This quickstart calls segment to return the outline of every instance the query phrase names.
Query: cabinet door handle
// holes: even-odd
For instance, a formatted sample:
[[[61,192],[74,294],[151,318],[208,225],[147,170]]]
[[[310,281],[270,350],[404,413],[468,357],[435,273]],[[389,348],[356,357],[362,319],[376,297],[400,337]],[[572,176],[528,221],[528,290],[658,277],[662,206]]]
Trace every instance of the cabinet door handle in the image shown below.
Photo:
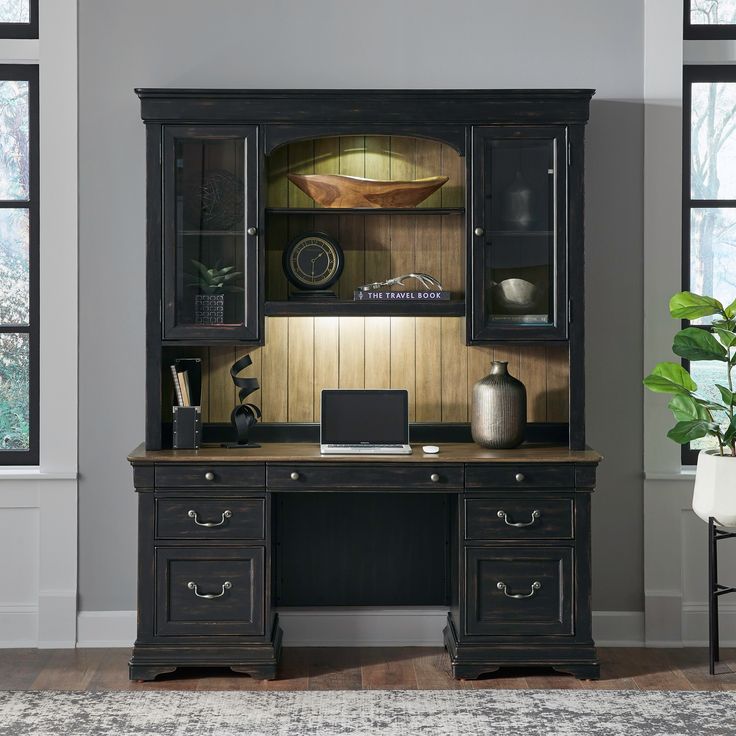
[[[232,583],[229,581],[225,581],[222,585],[222,589],[220,593],[214,594],[205,594],[199,593],[197,584],[191,581],[187,583],[187,588],[193,591],[196,597],[209,600],[219,598],[225,595],[226,591],[232,588]]]
[[[430,475],[430,480],[435,483],[439,482],[440,481],[440,477],[439,474],[435,473],[434,473]]]
[[[201,527],[205,527],[209,528],[222,526],[226,521],[228,519],[232,517],[232,512],[229,510],[225,510],[222,514],[220,522],[200,522],[196,510],[189,510],[187,516],[193,519],[195,524]]]
[[[208,481],[213,481],[215,478],[214,472],[209,471],[207,472],[206,472],[204,478]]]
[[[507,590],[507,586],[502,580],[497,583],[497,589],[503,592],[506,597],[516,599],[524,599],[533,597],[537,591],[541,588],[541,583],[538,581],[534,581],[531,585],[530,593],[526,594],[510,594]]]
[[[522,473],[517,473],[515,476],[515,480],[518,482],[523,482],[525,479],[525,475]]]
[[[249,236],[253,236],[257,235],[258,231],[256,227],[252,226],[247,229],[247,233]]]
[[[291,472],[290,477],[292,480],[296,481],[300,479],[300,475],[298,472],[294,471],[295,472]]]
[[[485,233],[484,228],[480,227],[475,227],[474,232],[475,236],[480,237],[482,237]]]
[[[533,526],[540,517],[541,519],[541,512],[538,510],[533,510],[531,514],[531,520],[528,522],[513,522],[509,521],[508,516],[504,510],[498,510],[497,513],[498,518],[503,519],[504,523],[509,526],[519,528]]]

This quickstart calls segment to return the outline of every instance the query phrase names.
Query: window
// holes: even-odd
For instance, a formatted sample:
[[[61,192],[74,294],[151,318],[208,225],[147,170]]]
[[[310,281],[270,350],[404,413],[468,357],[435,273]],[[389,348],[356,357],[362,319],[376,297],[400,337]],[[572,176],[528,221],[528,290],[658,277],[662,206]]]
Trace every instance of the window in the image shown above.
[[[38,464],[38,255],[38,68],[30,65],[0,65],[0,465]]]
[[[684,0],[684,39],[736,39],[736,0]]]
[[[736,298],[736,66],[685,66],[684,72],[683,108],[684,112],[683,139],[683,289],[715,297],[727,305]],[[719,384],[723,365],[698,361],[690,366],[694,380],[699,385],[712,382],[717,374]],[[695,464],[698,450],[710,447],[711,438],[704,438],[683,446],[682,457],[683,464]],[[693,326],[705,325],[711,318],[693,321]],[[719,396],[705,397],[720,400]]]
[[[38,0],[0,0],[0,38],[38,38]]]

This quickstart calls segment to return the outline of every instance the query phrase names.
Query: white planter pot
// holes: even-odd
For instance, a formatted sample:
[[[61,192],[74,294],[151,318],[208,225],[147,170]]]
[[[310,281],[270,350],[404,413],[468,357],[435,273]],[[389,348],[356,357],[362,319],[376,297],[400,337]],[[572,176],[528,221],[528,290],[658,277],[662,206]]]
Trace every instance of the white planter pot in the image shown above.
[[[692,507],[697,516],[707,522],[710,517],[714,517],[720,527],[736,527],[736,458],[729,456],[720,456],[717,451],[700,451],[698,460]]]

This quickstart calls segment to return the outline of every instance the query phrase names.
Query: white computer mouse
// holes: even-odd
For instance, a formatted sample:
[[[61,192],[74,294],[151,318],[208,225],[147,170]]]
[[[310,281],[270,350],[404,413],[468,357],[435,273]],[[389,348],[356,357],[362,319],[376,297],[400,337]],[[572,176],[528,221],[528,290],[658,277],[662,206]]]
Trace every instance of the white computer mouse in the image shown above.
[[[432,445],[427,445],[422,447],[423,452],[426,454],[435,454],[439,453],[440,449],[438,446]]]

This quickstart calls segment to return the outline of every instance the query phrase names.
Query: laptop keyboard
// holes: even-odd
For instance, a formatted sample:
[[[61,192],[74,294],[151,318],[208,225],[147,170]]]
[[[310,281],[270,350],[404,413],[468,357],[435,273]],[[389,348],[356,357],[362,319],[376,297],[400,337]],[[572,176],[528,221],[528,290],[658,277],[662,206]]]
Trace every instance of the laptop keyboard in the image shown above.
[[[403,447],[403,444],[372,444],[368,445],[336,444],[326,444],[325,447],[330,448],[358,448],[362,449],[379,448],[388,448]]]

